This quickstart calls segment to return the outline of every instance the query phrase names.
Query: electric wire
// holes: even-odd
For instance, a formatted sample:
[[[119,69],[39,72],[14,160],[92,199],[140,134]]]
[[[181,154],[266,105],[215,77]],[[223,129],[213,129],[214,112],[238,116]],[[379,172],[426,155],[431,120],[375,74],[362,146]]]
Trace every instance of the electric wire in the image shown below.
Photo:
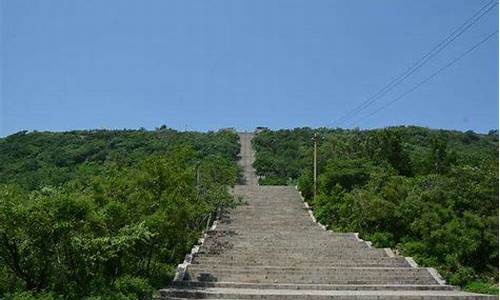
[[[393,104],[414,91],[435,77],[440,73],[450,67],[469,54],[475,50],[479,47],[498,33],[498,30],[496,30],[474,45],[466,51],[461,54],[451,61],[437,70],[437,71],[433,73],[399,96],[395,98],[389,102],[370,113],[350,124],[350,125],[354,125],[370,117]]]
[[[472,16],[445,38],[411,66],[403,73],[398,76],[373,95],[356,107],[348,112],[336,122],[339,126],[364,110],[386,94],[422,67],[429,61],[443,50],[476,23],[485,15],[495,7],[499,3],[493,0],[483,6]]]

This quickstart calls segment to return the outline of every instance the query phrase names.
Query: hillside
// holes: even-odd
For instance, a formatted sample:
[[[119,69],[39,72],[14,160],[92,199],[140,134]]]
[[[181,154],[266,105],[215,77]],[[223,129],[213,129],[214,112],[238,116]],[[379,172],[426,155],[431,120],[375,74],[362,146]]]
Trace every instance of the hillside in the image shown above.
[[[240,170],[236,163],[239,150],[238,135],[224,131],[207,133],[181,132],[163,128],[154,131],[138,130],[101,130],[61,132],[22,132],[0,139],[0,298],[12,299],[147,299],[158,288],[173,278],[175,268],[196,241],[219,207],[233,204],[233,199],[226,188],[235,184]]]
[[[240,164],[245,172],[242,184],[234,186],[233,193],[243,200],[237,207],[224,209],[202,240],[178,267],[174,281],[159,291],[159,300],[208,299],[234,299],[291,300],[306,299],[329,300],[347,299],[366,300],[380,299],[389,300],[411,299],[416,300],[476,300],[497,299],[499,297],[461,291],[455,286],[446,284],[435,269],[418,266],[411,258],[398,255],[388,249],[376,248],[353,232],[337,232],[317,223],[303,198],[293,186],[265,186],[257,184],[258,180],[253,164],[255,156],[250,144],[254,134],[240,132],[241,156]]]
[[[379,130],[341,130],[298,128],[293,130],[263,131],[256,136],[253,141],[256,152],[255,168],[262,184],[280,185],[285,184],[297,184],[308,201],[313,204],[315,217],[322,223],[337,231],[355,231],[379,247],[392,247],[404,255],[414,257],[419,264],[437,268],[451,284],[465,286],[468,290],[496,292],[498,277],[498,136],[496,131],[486,135],[467,132],[428,129],[419,127],[395,127]],[[315,131],[318,135],[318,196],[313,200],[313,139]]]

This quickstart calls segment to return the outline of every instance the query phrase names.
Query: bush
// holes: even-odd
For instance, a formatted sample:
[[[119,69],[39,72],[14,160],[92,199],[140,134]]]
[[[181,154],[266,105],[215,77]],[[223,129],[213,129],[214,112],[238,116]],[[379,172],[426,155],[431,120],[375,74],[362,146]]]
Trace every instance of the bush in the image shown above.
[[[17,293],[10,294],[6,294],[4,299],[7,300],[54,300],[63,299],[63,297],[61,296],[57,296],[51,293],[42,293],[34,294],[30,292],[15,292]]]
[[[115,289],[122,294],[131,299],[151,299],[151,296],[155,289],[152,287],[146,279],[138,277],[134,277],[129,275],[125,275],[117,279],[114,284]]]
[[[179,264],[220,207],[235,203],[227,188],[235,184],[239,171],[236,161],[239,148],[237,135],[233,133],[177,133],[163,128],[155,132],[141,131],[96,131],[86,132],[17,134],[0,140],[0,299],[150,299],[153,291],[173,278],[175,265]]]
[[[489,283],[478,281],[472,281],[465,286],[465,290],[470,292],[487,294],[498,295],[499,293],[498,285],[493,285]]]
[[[390,248],[394,247],[395,245],[394,236],[392,233],[388,232],[376,232],[368,237],[367,239],[371,241],[375,247]]]
[[[254,138],[254,146],[257,152],[255,165],[258,173],[273,178],[272,184],[283,184],[290,178],[297,181],[302,194],[313,206],[315,216],[321,222],[338,231],[356,231],[379,247],[396,247],[403,255],[413,256],[420,265],[435,267],[452,283],[463,286],[482,278],[488,282],[495,282],[498,278],[498,136],[496,131],[488,135],[466,132],[435,130],[410,126],[371,130],[355,130],[298,128],[293,130],[265,131]],[[312,145],[311,139],[316,133],[322,137],[318,147],[318,188],[316,197],[313,202]]]

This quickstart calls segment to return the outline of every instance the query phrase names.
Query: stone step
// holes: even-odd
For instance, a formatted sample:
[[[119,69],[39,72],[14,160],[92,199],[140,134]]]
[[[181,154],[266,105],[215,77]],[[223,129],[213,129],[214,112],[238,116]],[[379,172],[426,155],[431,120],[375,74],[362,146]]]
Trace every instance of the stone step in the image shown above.
[[[245,233],[245,234],[233,231],[232,233],[226,233],[223,237],[223,235],[214,236],[216,235],[207,235],[207,237],[219,238],[224,238],[224,240],[232,241],[236,242],[240,241],[244,242],[267,243],[271,242],[282,243],[298,243],[304,244],[311,243],[315,244],[320,243],[332,243],[353,242],[358,240],[354,238],[338,238],[330,236],[326,231],[324,235],[314,235],[285,233],[275,234],[277,233],[271,233],[267,234],[260,232],[261,233],[249,234]]]
[[[205,245],[216,245],[222,242],[229,243],[236,245],[247,246],[251,244],[254,248],[264,247],[268,248],[269,245],[273,245],[276,247],[291,247],[298,248],[296,247],[315,248],[326,248],[349,247],[365,247],[367,246],[365,242],[352,239],[336,239],[321,241],[316,240],[304,241],[300,241],[289,239],[281,239],[256,240],[249,236],[241,237],[232,236],[227,237],[213,237],[205,241]]]
[[[393,268],[372,268],[381,270],[370,270],[371,268],[335,267],[328,267],[311,269],[296,267],[285,268],[272,266],[256,266],[252,268],[238,267],[226,268],[222,266],[210,265],[212,266],[192,264],[187,267],[187,272],[193,274],[192,278],[198,278],[198,274],[210,274],[215,277],[220,278],[227,276],[241,276],[245,277],[252,276],[269,278],[273,276],[296,277],[327,278],[327,277],[338,280],[356,279],[360,278],[367,279],[396,278],[406,279],[419,277],[423,279],[429,278],[434,282],[436,281],[429,272],[424,269],[399,267]]]
[[[313,251],[326,253],[335,252],[339,252],[338,249],[353,250],[369,250],[373,248],[364,243],[359,244],[357,243],[343,243],[327,245],[295,244],[265,243],[260,243],[253,246],[251,241],[243,242],[236,242],[229,240],[218,240],[216,241],[205,241],[205,243],[201,246],[206,249],[210,249],[227,248],[240,251],[248,251],[250,248],[254,252],[269,250],[273,252],[279,251],[280,252],[309,252]]]
[[[194,281],[215,281],[219,280],[252,283],[294,283],[317,284],[355,285],[431,285],[436,283],[430,279],[414,278],[401,279],[399,278],[376,278],[337,279],[326,277],[319,277],[309,278],[301,276],[278,278],[273,279],[265,276],[235,276],[215,277],[217,276],[193,277],[189,273],[187,279]]]
[[[246,231],[242,232],[235,232],[235,230],[223,230],[224,228],[219,224],[215,230],[208,233],[209,236],[233,236],[237,237],[242,236],[254,236],[258,238],[265,237],[269,234],[273,236],[282,236],[287,237],[292,236],[299,240],[299,238],[306,238],[310,237],[312,241],[316,238],[319,238],[323,240],[333,239],[334,240],[346,240],[348,239],[353,240],[357,240],[354,234],[344,235],[338,235],[332,232],[320,230],[319,226],[316,226],[310,230],[306,231],[277,230],[271,233],[263,233]],[[244,229],[244,227],[241,228]]]
[[[286,261],[290,259],[312,259],[316,258],[317,260],[324,259],[344,259],[349,260],[365,258],[375,258],[388,257],[386,251],[378,251],[380,249],[373,249],[377,251],[363,252],[355,251],[350,253],[342,252],[338,252],[330,253],[327,255],[323,255],[316,253],[294,253],[292,252],[286,253],[287,257],[282,254],[270,252],[264,254],[259,252],[255,253],[246,253],[236,252],[232,253],[228,252],[212,253],[207,253],[201,252],[197,254],[198,256],[211,257],[220,257],[229,261],[238,260],[255,260],[257,261],[264,256],[269,259],[278,260],[282,259]]]
[[[249,267],[255,266],[256,267],[276,267],[309,268],[313,269],[318,267],[333,268],[397,268],[412,267],[406,262],[377,262],[373,263],[367,262],[366,263],[360,262],[348,262],[344,263],[332,262],[325,262],[321,264],[316,262],[310,263],[294,262],[293,260],[280,262],[238,262],[233,262],[235,263],[220,261],[209,261],[211,262],[194,260],[192,264],[209,268],[223,267],[226,268]]]
[[[263,241],[267,242],[269,241],[284,242],[307,243],[311,242],[316,243],[330,243],[349,242],[360,241],[354,236],[341,237],[335,236],[326,231],[320,232],[314,231],[314,233],[304,232],[296,232],[298,233],[281,231],[271,232],[254,232],[250,233],[246,232],[232,230],[232,231],[219,232],[211,234],[207,234],[208,237],[218,238],[222,238],[247,241],[251,240],[256,242]]]
[[[222,226],[223,225],[217,226],[221,229],[238,233],[245,233],[249,235],[251,234],[258,233],[264,234],[265,233],[273,233],[277,235],[296,235],[301,236],[310,235],[314,236],[318,235],[319,236],[318,232],[319,226],[314,225],[306,226],[296,226],[298,227],[289,226],[285,228],[281,227],[265,226],[253,226],[245,224],[246,225]]]
[[[319,231],[319,226],[315,226],[314,228],[311,228],[311,232],[316,236],[327,236],[330,238],[345,238],[356,239],[355,234],[353,233],[345,233],[331,232],[320,230]],[[216,234],[220,234],[224,233],[224,230],[221,230],[221,224],[219,224],[215,230],[212,230],[207,233],[209,235]],[[277,231],[273,234],[278,235],[283,234],[283,232]],[[299,231],[299,237],[302,235],[306,235],[305,233],[301,235]],[[228,234],[232,234],[232,232],[228,231],[227,232]]]
[[[353,257],[335,256],[309,256],[301,255],[279,256],[275,257],[267,256],[260,256],[253,254],[241,254],[227,255],[224,253],[219,254],[198,254],[195,256],[198,261],[210,260],[231,263],[242,262],[255,263],[259,262],[272,264],[272,262],[287,262],[294,261],[300,263],[308,263],[310,264],[316,262],[320,264],[325,263],[351,263],[353,264],[357,262],[364,263],[374,263],[396,261],[396,258],[400,261],[404,261],[404,258],[383,256],[365,256],[357,257],[353,261]]]
[[[385,299],[392,300],[399,299],[420,300],[442,300],[446,299],[463,300],[475,300],[498,299],[498,297],[451,290],[303,290],[281,289],[262,289],[240,288],[214,288],[192,289],[178,289],[173,288],[160,290],[160,299],[236,299],[258,299],[275,300],[308,299],[326,300],[335,299]]]
[[[285,266],[299,265],[310,266],[365,266],[373,265],[376,266],[381,266],[385,265],[390,266],[402,266],[409,267],[408,263],[404,257],[380,257],[369,259],[361,259],[357,260],[347,259],[324,259],[318,260],[317,258],[307,259],[298,259],[278,260],[266,259],[265,257],[255,260],[228,261],[219,257],[212,257],[196,256],[193,261],[194,264],[210,264],[233,266],[253,266],[260,265],[275,266],[281,263]]]
[[[210,238],[205,240],[205,243],[210,244],[231,243],[235,245],[241,244],[245,245],[251,244],[257,247],[262,246],[275,245],[278,247],[295,247],[302,246],[300,247],[329,248],[335,248],[349,246],[365,247],[367,243],[353,239],[343,239],[345,238],[337,239],[313,239],[310,237],[304,240],[296,240],[293,234],[287,237],[275,236],[277,235],[265,236],[260,234],[257,236],[246,235],[212,236],[206,236]]]
[[[227,244],[222,246],[218,245],[200,246],[200,253],[224,253],[234,255],[245,255],[255,253],[260,253],[264,256],[278,255],[280,256],[289,254],[295,256],[301,255],[314,256],[320,258],[339,256],[341,254],[345,254],[347,259],[350,256],[368,255],[383,256],[387,255],[385,251],[379,251],[380,249],[369,248],[368,246],[359,248],[355,247],[349,247],[339,248],[343,251],[338,251],[334,248],[328,248],[324,250],[320,250],[313,248],[288,248],[284,247],[280,248],[273,248],[273,247],[257,249],[249,247],[242,247],[234,246]]]
[[[409,276],[420,275],[431,276],[427,268],[391,267],[373,267],[369,268],[365,267],[322,267],[310,268],[292,267],[270,266],[250,266],[228,267],[213,265],[208,266],[206,265],[192,264],[188,266],[188,271],[216,273],[241,274],[261,274],[259,273],[270,274],[274,273],[281,274],[326,274],[332,276],[346,277],[359,275],[382,276],[391,276],[395,275],[400,276]]]
[[[406,261],[398,261],[370,262],[369,261],[363,262],[356,262],[350,261],[346,262],[328,261],[324,261],[322,264],[316,261],[306,262],[297,262],[293,260],[283,261],[256,261],[252,262],[244,261],[229,262],[221,260],[216,260],[206,261],[202,260],[194,259],[193,264],[203,265],[208,266],[216,266],[235,267],[242,266],[240,267],[251,266],[257,266],[296,267],[308,267],[312,268],[319,267],[411,267]]]
[[[266,256],[269,255],[280,255],[289,254],[298,255],[304,253],[318,257],[328,257],[331,255],[337,255],[341,253],[355,255],[355,256],[381,252],[367,246],[359,247],[341,247],[342,251],[338,251],[337,249],[332,247],[321,250],[316,248],[294,247],[286,247],[276,248],[271,246],[267,248],[263,247],[257,248],[238,246],[234,246],[230,244],[226,244],[224,245],[204,245],[200,247],[200,253],[215,253],[238,254],[261,253]],[[383,253],[387,253],[384,250]]]
[[[382,274],[378,275],[374,274],[353,274],[349,276],[344,276],[338,275],[334,276],[327,273],[322,273],[318,272],[313,274],[309,273],[293,272],[288,273],[272,272],[247,273],[243,272],[230,272],[204,271],[188,270],[186,278],[195,281],[226,281],[243,282],[266,283],[306,283],[339,284],[437,284],[436,280],[432,277],[419,274],[407,274],[403,275],[397,274]]]
[[[268,234],[264,233],[258,233],[252,234],[233,232],[217,235],[207,235],[207,237],[217,240],[222,240],[236,242],[252,242],[258,245],[260,243],[268,243],[272,242],[278,244],[288,244],[286,245],[300,244],[321,245],[349,243],[359,243],[360,241],[354,238],[336,237],[332,237],[326,232],[322,235],[295,234],[279,233],[281,234],[271,233]]]
[[[284,283],[280,284],[272,283],[252,283],[230,282],[210,282],[188,281],[177,281],[172,283],[171,287],[178,288],[207,288],[211,287],[228,288],[240,288],[263,289],[280,289],[303,290],[346,290],[344,291],[353,290],[458,290],[456,286],[434,284],[432,285],[343,285],[321,284],[290,284]]]
[[[319,226],[314,226],[316,227],[311,230],[315,235],[328,234],[329,237],[331,238],[338,237],[353,238],[355,239],[356,238],[354,233],[348,233],[330,232],[326,232],[319,229]],[[219,231],[221,231],[220,228],[220,223],[216,229],[217,230],[209,231],[208,233],[209,235]],[[281,232],[277,231],[276,230],[275,234],[281,234]]]
[[[235,248],[239,248],[256,249],[258,252],[262,249],[268,249],[273,248],[277,250],[295,249],[296,250],[307,250],[311,249],[322,250],[335,250],[345,248],[352,248],[365,250],[368,249],[372,249],[374,248],[369,246],[364,242],[359,242],[351,241],[327,243],[306,243],[298,242],[292,243],[285,241],[280,241],[278,240],[274,242],[270,241],[265,241],[255,242],[251,240],[243,240],[241,239],[237,241],[230,238],[226,239],[221,239],[205,239],[203,246],[209,247],[228,246]]]
[[[391,284],[421,284],[428,285],[437,283],[432,276],[426,276],[422,274],[378,274],[353,274],[349,276],[339,274],[334,276],[325,272],[303,273],[290,273],[268,272],[251,273],[241,272],[237,273],[233,271],[229,272],[205,271],[188,270],[186,274],[186,279],[194,281],[225,281],[238,282],[261,283],[297,283],[320,284]]]

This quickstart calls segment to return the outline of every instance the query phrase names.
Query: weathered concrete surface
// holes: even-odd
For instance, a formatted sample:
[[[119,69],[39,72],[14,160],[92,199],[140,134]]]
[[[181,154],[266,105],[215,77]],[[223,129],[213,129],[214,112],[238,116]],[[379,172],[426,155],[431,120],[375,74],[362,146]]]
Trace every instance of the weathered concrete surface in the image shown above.
[[[203,244],[187,267],[183,281],[177,281],[169,288],[160,290],[161,299],[187,299],[192,298],[215,299],[494,299],[494,297],[461,292],[454,287],[438,282],[431,269],[415,267],[407,258],[396,256],[388,250],[373,248],[353,233],[336,233],[321,229],[311,218],[299,194],[292,186],[258,186],[258,179],[252,166],[254,154],[251,148],[251,134],[240,134],[241,148],[241,164],[244,169],[245,184],[234,187],[234,194],[243,198],[243,204],[232,210],[224,213],[216,228],[208,232]]]
[[[254,187],[258,185],[258,178],[256,175],[255,170],[252,166],[255,159],[255,154],[252,148],[251,141],[253,137],[253,134],[247,133],[240,133],[240,143],[241,147],[240,152],[240,161],[239,163],[242,167],[244,171],[244,175],[245,185]]]

